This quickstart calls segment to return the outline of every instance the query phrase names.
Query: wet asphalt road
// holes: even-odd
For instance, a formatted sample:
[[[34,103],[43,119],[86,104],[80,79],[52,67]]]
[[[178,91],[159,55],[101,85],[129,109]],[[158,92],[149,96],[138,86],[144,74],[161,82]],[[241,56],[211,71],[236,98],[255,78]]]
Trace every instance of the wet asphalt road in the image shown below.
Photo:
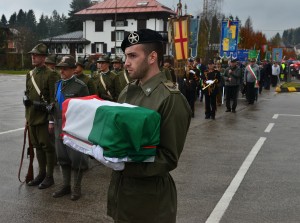
[[[276,222],[300,222],[300,151],[299,144],[300,122],[300,93],[286,93],[278,94],[273,89],[259,96],[258,102],[250,106],[246,104],[245,99],[240,98],[236,114],[230,113],[225,113],[224,105],[218,108],[216,120],[205,120],[203,104],[196,102],[196,114],[191,124],[184,150],[177,168],[172,173],[176,183],[178,192],[178,208],[177,223],[186,223],[213,222],[231,223]],[[57,199],[52,198],[51,194],[62,184],[62,178],[59,167],[55,167],[55,185],[48,189],[42,190],[22,184],[18,181],[17,176],[23,140],[24,110],[22,99],[25,83],[25,76],[9,76],[0,74],[0,165],[1,169],[0,178],[0,222],[50,222],[113,222],[110,218],[106,216],[106,196],[110,175],[110,170],[95,161],[91,161],[91,168],[83,178],[82,198],[74,203],[68,196]],[[24,159],[22,178],[25,176],[28,160]],[[37,172],[37,164],[35,160],[35,169]]]

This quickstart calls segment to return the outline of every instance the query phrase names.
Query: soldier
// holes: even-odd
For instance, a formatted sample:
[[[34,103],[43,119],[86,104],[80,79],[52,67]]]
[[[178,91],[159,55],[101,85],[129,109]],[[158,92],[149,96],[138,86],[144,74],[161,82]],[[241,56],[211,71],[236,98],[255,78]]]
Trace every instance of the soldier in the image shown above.
[[[205,97],[205,119],[210,119],[211,117],[214,121],[217,108],[216,107],[216,98],[218,91],[218,84],[220,81],[220,72],[214,68],[214,62],[213,60],[209,60],[208,65],[208,70],[204,72],[204,75],[202,75],[203,83],[203,87],[202,89],[204,93]]]
[[[119,97],[118,102],[127,103],[144,107],[157,111],[161,116],[160,142],[157,148],[157,154],[154,162],[135,163],[133,162],[125,163],[125,167],[123,171],[113,171],[108,193],[108,215],[112,217],[117,222],[141,222],[145,223],[162,222],[175,222],[177,209],[177,194],[175,184],[169,172],[177,167],[179,157],[182,151],[189,126],[191,118],[191,110],[186,100],[173,82],[167,80],[164,74],[160,70],[160,65],[163,55],[162,37],[158,32],[147,29],[143,29],[136,32],[133,32],[126,36],[121,45],[121,47],[126,56],[125,67],[128,72],[130,77],[135,80],[127,85]]]
[[[166,58],[164,61],[163,68],[168,70],[170,74],[170,76],[167,76],[167,79],[173,81],[171,82],[175,83],[177,82],[174,68],[172,67],[172,63],[170,58]]]
[[[103,99],[112,101],[116,101],[116,88],[115,90],[116,85],[115,83],[116,79],[116,75],[115,73],[110,71],[109,68],[110,62],[110,58],[106,55],[101,57],[97,60],[97,64],[98,72],[93,76],[93,80],[96,86],[97,93],[99,97]]]
[[[122,58],[116,56],[112,61],[113,68],[112,70],[115,74],[119,74],[118,73],[123,71],[122,62]]]
[[[79,58],[76,64],[75,74],[78,79],[82,81],[87,85],[89,92],[90,95],[98,94],[97,93],[95,84],[92,79],[83,73],[84,68],[85,66],[85,62],[83,58]]]
[[[50,118],[49,113],[51,109],[51,103],[54,103],[54,92],[55,82],[57,81],[57,77],[54,71],[50,69],[45,65],[45,61],[48,50],[46,45],[41,43],[35,46],[29,53],[31,56],[32,64],[35,68],[26,74],[26,87],[24,104],[25,106],[26,120],[29,127],[29,133],[34,148],[36,148],[36,155],[39,167],[39,173],[33,180],[28,183],[28,186],[38,186],[39,189],[44,189],[49,187],[54,184],[53,172],[55,161],[55,149],[51,143],[49,133],[53,132],[53,123],[49,122]]]
[[[123,69],[123,70],[119,72],[116,76],[116,81],[115,79],[116,88],[115,86],[116,92],[116,98],[118,98],[120,93],[121,93],[121,92],[125,87],[128,84],[132,81],[133,81],[129,75],[128,74],[127,70],[125,69]]]
[[[56,66],[60,68],[61,80],[56,83],[56,100],[54,114],[55,132],[56,146],[56,150],[58,161],[61,167],[63,178],[63,185],[61,189],[53,193],[52,195],[55,199],[71,193],[71,200],[78,200],[81,196],[81,184],[83,172],[88,169],[88,156],[81,153],[70,148],[64,144],[61,137],[62,131],[62,102],[68,98],[81,97],[89,95],[88,88],[86,84],[80,80],[75,77],[74,73],[76,66],[74,57],[68,55],[63,57],[61,61]],[[73,189],[71,192],[71,173],[73,168],[74,170],[74,182]]]

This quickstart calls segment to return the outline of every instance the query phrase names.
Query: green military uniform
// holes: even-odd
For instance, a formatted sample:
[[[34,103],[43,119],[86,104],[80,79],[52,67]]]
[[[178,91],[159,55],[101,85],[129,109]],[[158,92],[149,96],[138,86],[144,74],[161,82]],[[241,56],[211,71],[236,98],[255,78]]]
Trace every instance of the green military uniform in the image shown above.
[[[97,93],[96,87],[93,80],[89,77],[82,73],[81,74],[77,74],[76,77],[78,79],[85,83],[87,85],[89,92],[90,95],[98,94]]]
[[[126,71],[127,70],[123,70],[121,71],[117,74],[115,83],[116,87],[115,86],[116,92],[116,98],[118,98],[121,92],[125,87],[126,85],[132,81],[133,81],[130,77]]]
[[[44,66],[35,68],[26,75],[26,93],[29,98],[31,102],[31,105],[25,107],[26,120],[29,126],[29,131],[32,143],[34,148],[36,148],[36,154],[39,166],[39,175],[45,177],[45,175],[53,177],[53,171],[55,159],[55,149],[51,143],[48,130],[49,118],[48,112],[35,104],[42,102],[45,102],[49,104],[54,102],[54,87],[57,80],[57,76],[54,71],[48,68],[44,64]],[[32,80],[31,75],[36,83],[41,92],[40,96],[35,88]]]
[[[94,73],[93,77],[92,78],[96,86],[96,90],[99,97],[106,100],[116,101],[117,100],[116,93],[116,83],[115,85],[116,78],[116,74],[113,72],[109,71],[105,73],[104,72],[100,72]],[[103,80],[105,87],[102,82],[102,81]],[[102,80],[101,81],[101,76],[102,78]]]
[[[191,118],[191,110],[186,100],[174,84],[166,79],[165,74],[161,72],[140,86],[138,81],[134,81],[125,87],[120,96],[118,102],[123,103],[127,103],[144,107],[157,111],[161,116],[160,143],[157,148],[157,154],[153,163],[125,163],[125,169],[122,171],[113,171],[108,193],[108,215],[112,216],[116,222],[137,222],[150,223],[157,222],[164,223],[176,221],[177,201],[177,196],[175,184],[169,172],[177,167],[179,157],[183,149],[186,136],[189,126]]]

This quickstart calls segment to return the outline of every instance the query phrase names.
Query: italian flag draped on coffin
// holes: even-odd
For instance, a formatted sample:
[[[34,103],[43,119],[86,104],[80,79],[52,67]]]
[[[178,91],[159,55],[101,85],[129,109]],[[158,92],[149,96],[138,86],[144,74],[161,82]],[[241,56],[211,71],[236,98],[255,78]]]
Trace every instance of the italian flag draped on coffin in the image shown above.
[[[63,120],[62,128],[64,133],[63,137],[66,144],[74,149],[89,155],[93,155],[91,151],[96,146],[101,147],[105,159],[111,162],[153,162],[156,151],[156,147],[159,143],[160,129],[160,114],[153,110],[124,103],[122,104],[109,101],[103,100],[94,95],[85,97],[68,99],[63,102],[62,114]]]

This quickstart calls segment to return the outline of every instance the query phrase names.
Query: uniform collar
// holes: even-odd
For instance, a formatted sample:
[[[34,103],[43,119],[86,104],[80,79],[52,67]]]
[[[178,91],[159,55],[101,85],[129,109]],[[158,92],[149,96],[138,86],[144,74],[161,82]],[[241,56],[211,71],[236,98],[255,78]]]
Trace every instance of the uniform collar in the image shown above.
[[[148,80],[142,85],[140,85],[141,88],[146,96],[148,96],[157,88],[160,83],[165,81],[167,80],[164,74],[164,73],[161,72],[156,75]],[[139,81],[136,81],[136,84],[139,84]]]

